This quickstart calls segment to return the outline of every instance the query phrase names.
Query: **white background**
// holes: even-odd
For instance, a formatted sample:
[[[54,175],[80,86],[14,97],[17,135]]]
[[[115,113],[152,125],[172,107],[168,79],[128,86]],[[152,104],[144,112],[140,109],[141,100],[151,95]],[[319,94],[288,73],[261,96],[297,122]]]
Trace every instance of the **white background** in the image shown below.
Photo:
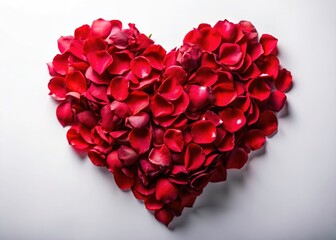
[[[70,240],[145,239],[176,240],[180,239],[273,240],[336,240],[336,120],[336,26],[336,1],[283,0],[271,1],[236,0],[194,1],[171,0],[167,1],[93,0],[56,1],[36,0],[0,0],[0,240]],[[57,52],[57,39],[62,35],[72,34],[74,29],[99,17],[107,19],[121,19],[124,23],[135,22],[142,33],[153,34],[153,39],[168,50],[181,44],[183,37],[188,31],[202,22],[214,23],[225,18],[235,22],[244,19],[252,21],[260,33],[271,33],[279,39],[280,58],[282,65],[291,70],[295,81],[295,88],[288,94],[289,116],[279,118],[279,133],[267,141],[266,154],[255,156],[244,170],[230,173],[227,183],[209,185],[192,210],[185,211],[183,216],[174,220],[169,229],[157,222],[131,194],[120,191],[107,171],[94,167],[87,158],[82,159],[75,154],[67,143],[65,136],[66,130],[61,127],[55,116],[56,105],[48,95],[47,85],[49,78],[46,65]]]

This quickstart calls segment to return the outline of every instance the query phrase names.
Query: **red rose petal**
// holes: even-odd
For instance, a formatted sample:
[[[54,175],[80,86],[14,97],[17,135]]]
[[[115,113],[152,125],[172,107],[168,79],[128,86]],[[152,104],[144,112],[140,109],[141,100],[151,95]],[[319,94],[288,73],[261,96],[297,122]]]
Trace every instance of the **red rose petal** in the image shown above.
[[[63,37],[63,36],[59,38],[57,42],[58,44],[58,48],[62,54],[66,52],[70,49],[71,44],[74,38],[73,36],[67,36]]]
[[[241,49],[239,45],[237,44],[227,43],[223,43],[220,48],[219,58],[221,63],[225,65],[231,66],[236,64],[242,60],[243,54]]]
[[[197,37],[197,43],[202,50],[210,52],[216,50],[220,44],[221,40],[221,36],[215,29],[209,28],[204,28],[199,31],[199,35]]]
[[[227,131],[231,132],[235,132],[242,128],[245,124],[246,123],[246,119],[243,112],[240,109],[236,108],[226,108],[226,109],[220,112],[219,115],[221,118],[223,122],[223,126]]]
[[[92,149],[88,152],[88,156],[91,161],[95,166],[104,167],[106,163],[106,155],[104,158],[104,155],[103,155],[97,151],[93,149]]]
[[[258,79],[254,79],[249,86],[248,90],[251,95],[251,97],[255,98],[261,101],[265,100],[270,96],[271,90],[270,88],[265,81],[264,78],[256,78]]]
[[[98,84],[107,85],[108,85],[109,82],[111,80],[109,79],[104,75],[100,75],[96,72],[95,72],[91,66],[89,67],[88,67],[85,73],[85,77],[94,83]]]
[[[86,91],[87,89],[87,85],[86,80],[82,73],[79,71],[73,71],[75,72],[68,73],[65,78],[65,85],[69,90],[70,91],[78,93],[80,93],[80,94]]]
[[[130,92],[127,99],[126,98],[126,103],[127,103],[133,115],[137,114],[138,113],[149,105],[149,98],[148,94],[142,91],[132,91],[134,92]]]
[[[133,74],[138,77],[140,78],[144,78],[148,77],[152,69],[150,64],[147,58],[139,56],[139,57],[134,58],[130,63],[130,68]]]
[[[263,34],[260,39],[260,42],[264,50],[264,55],[267,55],[276,53],[276,47],[278,40],[279,39],[277,39],[271,35],[267,34]]]
[[[149,121],[149,115],[147,113],[143,112],[139,112],[138,114],[128,117],[127,120],[131,125],[132,127],[137,128],[141,128],[146,126]]]
[[[65,87],[64,78],[60,77],[54,77],[49,81],[48,86],[48,87],[50,91],[49,95],[54,95],[56,98],[61,100],[66,98],[67,91],[66,91]]]
[[[191,129],[191,134],[193,139],[195,143],[204,144],[212,143],[216,138],[216,127],[211,121],[205,120],[201,120],[192,124]]]
[[[140,154],[142,154],[148,151],[150,147],[151,141],[151,132],[149,129],[145,128],[136,128],[132,129],[128,136],[131,146]]]
[[[111,94],[116,100],[121,101],[125,100],[128,96],[129,81],[125,78],[120,76],[121,77],[116,77],[112,79],[109,86],[109,90]]]
[[[134,149],[125,145],[121,145],[118,150],[118,158],[127,166],[132,164],[137,160],[138,156],[138,155],[134,150]]]
[[[218,74],[213,70],[207,67],[201,67],[197,70],[196,75],[196,79],[195,77],[196,82],[203,86],[208,87],[212,86],[218,79]]]
[[[91,28],[91,34],[95,36],[98,36],[104,38],[108,37],[112,29],[112,25],[110,21],[107,21],[101,18],[94,21],[93,22]]]
[[[118,170],[113,172],[114,178],[116,183],[121,190],[128,190],[133,186],[134,182],[134,178],[126,176],[122,171]]]
[[[162,208],[162,209],[155,211],[154,215],[157,220],[167,226],[168,226],[169,223],[173,220],[174,216],[171,212],[166,209]]]
[[[221,120],[219,116],[214,112],[209,110],[208,110],[202,115],[201,119],[204,120],[208,120],[212,122],[215,126],[219,126],[221,124]]]
[[[259,149],[264,145],[266,140],[265,137],[264,133],[261,130],[257,129],[252,129],[247,132],[245,137],[244,140],[245,145],[251,149],[251,150],[255,150]]]
[[[190,143],[187,147],[185,153],[185,158],[184,156],[185,164],[185,168],[189,171],[194,171],[198,169],[204,164],[205,160],[205,154],[202,148],[198,145],[194,143]]]
[[[88,148],[90,146],[83,138],[76,129],[72,127],[67,132],[67,139],[70,145],[75,148],[79,150],[83,150]]]
[[[189,99],[187,94],[183,91],[181,96],[176,100],[172,102],[173,106],[174,106],[174,110],[172,114],[174,116],[180,115],[180,114],[184,113],[187,108],[189,104]]]
[[[56,115],[58,120],[61,124],[63,127],[69,125],[71,125],[73,122],[74,117],[74,113],[72,109],[71,104],[70,102],[66,102],[64,103],[59,105],[56,110]]]
[[[157,148],[153,148],[149,154],[148,158],[150,162],[156,165],[163,166],[168,166],[171,162],[171,154],[168,148],[164,145],[160,146],[162,147]]]
[[[162,201],[163,203],[167,203],[175,200],[178,196],[178,192],[175,186],[167,179],[162,178],[158,180],[156,186],[155,196],[158,201]]]
[[[106,50],[107,49],[107,45],[105,41],[101,38],[97,37],[92,37],[88,39],[84,42],[83,48],[83,52],[86,54],[89,54],[96,51]]]
[[[277,77],[280,64],[278,58],[274,55],[268,55],[263,61],[260,67],[261,72],[270,76],[274,79],[278,78]]]
[[[259,120],[257,124],[259,128],[263,131],[264,135],[269,136],[276,132],[277,131],[278,123],[276,115],[271,111],[265,111],[260,114]]]
[[[175,100],[180,97],[183,91],[183,89],[181,85],[179,84],[175,78],[171,78],[163,81],[158,90],[158,91],[162,97],[168,100]]]
[[[227,132],[226,133],[223,140],[222,141],[219,145],[218,148],[221,152],[225,152],[229,151],[233,149],[235,145],[235,138],[233,133]]]
[[[227,21],[229,20],[225,20],[223,21],[219,21],[215,24],[214,29],[215,29],[220,33],[222,38],[224,42],[226,42],[233,43],[236,38],[237,31],[234,23]]]
[[[268,104],[269,108],[270,109],[276,112],[279,112],[284,106],[286,102],[287,97],[286,96],[283,92],[276,90],[271,93]]]
[[[120,53],[112,53],[113,62],[112,63],[108,68],[108,72],[111,74],[115,74],[119,75],[124,73],[130,70],[130,63],[131,59],[129,55],[127,53],[123,52],[118,52]]]
[[[87,55],[88,61],[92,67],[98,74],[102,74],[109,66],[113,61],[112,56],[105,50],[99,50],[101,51],[96,51],[91,53]]]
[[[177,152],[182,152],[184,146],[184,142],[183,135],[181,131],[182,130],[173,129],[169,129],[165,132],[164,137],[164,142],[167,147],[172,151]]]
[[[68,67],[69,65],[68,60],[69,56],[66,52],[65,54],[57,54],[53,59],[52,64],[53,68],[58,74],[62,75],[66,75],[67,71],[68,73]]]
[[[211,101],[212,100],[211,91],[209,87],[202,86],[196,85],[190,85],[187,90],[186,93],[188,94],[190,103],[189,104],[188,108],[192,111],[196,111],[206,107]]]
[[[239,169],[243,167],[246,163],[248,159],[248,155],[244,149],[240,148],[235,148],[231,153],[227,161],[226,166],[227,169]]]
[[[164,98],[158,93],[157,92],[150,100],[150,108],[153,114],[153,116],[158,117],[162,116],[166,116],[171,115],[174,109],[174,106]]]
[[[158,45],[152,45],[148,47],[143,54],[148,60],[152,68],[159,70],[163,70],[165,66],[164,67],[163,61],[166,55],[166,51],[162,46]]]
[[[114,172],[122,168],[123,164],[122,163],[118,157],[118,151],[113,151],[109,154],[108,155],[106,161],[107,168],[108,168],[110,172]]]
[[[237,94],[233,84],[233,82],[226,82],[217,85],[213,88],[212,92],[214,96],[216,106],[225,106],[232,102],[237,96]]]
[[[77,114],[77,117],[80,123],[87,127],[91,129],[92,128],[96,126],[98,122],[98,120],[96,116],[92,111],[88,110],[89,111],[84,111]]]
[[[290,72],[286,69],[281,69],[279,72],[277,79],[275,81],[275,85],[276,87],[279,91],[286,92],[291,89],[292,85],[292,76]]]

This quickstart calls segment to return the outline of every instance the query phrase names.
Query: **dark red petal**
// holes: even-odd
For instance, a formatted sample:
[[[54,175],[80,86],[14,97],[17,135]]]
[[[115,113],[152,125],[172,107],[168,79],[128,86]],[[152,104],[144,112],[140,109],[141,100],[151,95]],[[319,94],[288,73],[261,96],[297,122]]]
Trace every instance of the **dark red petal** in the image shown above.
[[[101,18],[94,21],[93,22],[91,28],[91,34],[95,36],[98,36],[104,38],[108,37],[112,29],[112,25],[110,21],[107,21]]]
[[[150,64],[147,58],[140,56],[135,58],[130,62],[130,68],[133,74],[138,77],[140,78],[144,78],[148,77],[152,69]]]
[[[167,147],[172,151],[177,152],[182,152],[184,146],[184,142],[183,135],[181,131],[182,130],[173,129],[169,129],[165,132],[164,137],[164,142]]]
[[[260,42],[264,50],[264,55],[268,55],[271,54],[276,53],[276,50],[278,39],[277,39],[271,35],[267,34],[263,34],[260,39]]]
[[[212,86],[218,79],[218,74],[213,70],[207,67],[201,67],[197,70],[196,75],[196,79],[195,77],[196,82],[203,86],[208,87]]]
[[[220,112],[219,115],[221,118],[223,122],[223,126],[227,131],[231,132],[235,132],[242,128],[245,124],[246,123],[246,119],[243,112],[240,109],[236,108],[226,108],[226,109]]]
[[[178,192],[175,186],[167,179],[162,178],[158,180],[156,186],[155,196],[158,201],[162,201],[163,203],[167,203],[175,200],[178,196]]]
[[[167,226],[168,226],[169,223],[173,220],[174,216],[171,212],[164,208],[161,209],[156,211],[155,211],[154,215],[157,220]]]
[[[211,121],[205,120],[201,120],[192,124],[191,129],[191,133],[193,140],[195,143],[204,144],[212,143],[216,138],[216,127]]]
[[[220,164],[217,164],[214,172],[211,177],[210,182],[215,182],[213,183],[225,181],[227,177],[227,173],[226,168],[222,163],[218,163]]]
[[[229,169],[239,169],[243,167],[246,163],[248,159],[248,155],[244,149],[240,148],[235,148],[231,153],[227,161],[226,168]]]
[[[125,100],[128,96],[129,80],[126,79],[126,78],[119,76],[114,78],[113,78],[110,83],[109,88],[110,93],[116,100],[121,101]]]
[[[256,78],[258,79],[254,79],[250,84],[248,88],[249,94],[250,92],[251,97],[255,98],[261,101],[265,100],[270,96],[271,90],[270,88],[265,81],[264,78]]]
[[[215,86],[212,91],[213,95],[214,95],[215,103],[216,106],[225,106],[232,102],[237,96],[237,93],[234,87],[233,82],[225,82]]]
[[[174,106],[164,98],[158,93],[157,92],[150,100],[150,108],[153,114],[153,116],[158,117],[162,116],[166,116],[171,115],[174,109]]]
[[[128,138],[130,142],[130,145],[140,154],[142,154],[148,151],[150,147],[151,141],[151,137],[152,135],[150,130],[146,128],[133,128],[129,134]]]
[[[263,131],[264,135],[269,136],[276,132],[277,131],[278,123],[276,115],[271,111],[265,111],[260,114],[259,120],[257,124],[259,128]]]
[[[144,202],[146,209],[150,211],[155,211],[161,209],[163,207],[163,203],[157,200],[153,197],[149,197],[145,199]]]
[[[86,81],[84,75],[79,71],[75,71],[67,74],[64,81],[65,85],[71,92],[82,93],[86,91],[87,87]]]
[[[65,53],[66,54],[57,54],[53,59],[52,64],[53,68],[58,74],[62,75],[66,75],[66,74],[68,71],[68,67],[69,63],[68,62],[69,54]]]
[[[114,172],[122,168],[123,164],[122,163],[118,157],[118,151],[113,151],[107,156],[106,163],[107,167],[110,172]]]
[[[77,114],[77,117],[80,123],[87,127],[91,129],[92,128],[96,126],[98,122],[98,120],[96,116],[92,111],[88,110],[86,111],[84,111]]]
[[[251,58],[252,61],[254,61],[260,57],[264,52],[263,48],[261,44],[256,42],[257,43],[253,43],[249,44],[248,49],[248,53]]]
[[[129,116],[130,114],[129,108],[127,104],[123,102],[115,101],[113,101],[110,105],[111,112],[112,111],[121,118],[123,119]]]
[[[130,63],[131,59],[129,55],[127,53],[121,52],[119,53],[112,53],[113,62],[112,63],[109,67],[108,70],[109,73],[119,75],[124,73],[129,70],[130,70]]]
[[[220,48],[219,58],[221,63],[225,65],[229,65],[230,66],[235,65],[240,62],[243,56],[242,50],[238,44],[224,43],[223,43]]]
[[[235,145],[235,138],[233,133],[227,132],[226,133],[223,140],[222,141],[219,145],[218,148],[221,152],[224,152],[229,151],[233,149]]]
[[[160,146],[162,147],[157,148],[153,148],[149,154],[148,158],[150,162],[156,165],[163,166],[167,166],[170,164],[171,160],[171,154],[168,148],[164,145]]]
[[[67,52],[70,48],[70,46],[74,38],[73,36],[67,36],[63,37],[63,36],[59,38],[57,42],[58,44],[58,48],[62,54],[65,52]]]
[[[220,44],[221,42],[221,36],[215,29],[209,28],[204,28],[199,31],[199,35],[197,37],[197,43],[202,50],[210,52],[216,50]]]
[[[95,166],[104,167],[106,163],[106,156],[100,153],[93,149],[92,149],[88,152],[88,156],[91,161]]]
[[[67,139],[70,145],[75,148],[81,150],[87,149],[89,146],[89,145],[78,132],[76,129],[72,128],[70,128],[67,133]]]
[[[275,81],[275,85],[276,87],[279,91],[286,92],[291,89],[292,85],[292,76],[290,72],[286,69],[281,69],[279,72],[277,79]]]
[[[190,85],[187,90],[186,93],[188,94],[190,103],[189,104],[188,109],[192,110],[190,111],[196,111],[205,108],[212,100],[212,96],[210,87],[201,86],[197,85]]]
[[[220,118],[215,112],[208,110],[202,115],[201,119],[204,120],[208,120],[210,121],[216,126],[220,125],[222,123]]]
[[[133,115],[137,114],[138,113],[149,105],[149,95],[142,91],[134,91],[130,93],[129,94],[127,100],[126,98],[126,103],[127,103]]]
[[[204,164],[205,160],[205,154],[202,148],[198,145],[194,143],[190,143],[187,147],[185,153],[185,158],[184,156],[185,164],[184,163],[185,167],[188,171],[194,171],[198,169]]]
[[[277,77],[280,64],[278,58],[274,55],[268,55],[263,61],[259,68],[260,68],[261,72],[270,76],[274,79],[278,78]]]
[[[49,81],[48,86],[48,87],[50,91],[49,95],[53,95],[57,98],[61,100],[61,99],[65,99],[67,92],[64,85],[64,78],[62,77],[54,77]]]
[[[164,78],[166,79],[170,78],[174,78],[182,85],[186,82],[187,78],[187,75],[184,69],[180,66],[175,66],[175,65],[168,68],[167,67],[164,74]]]
[[[98,74],[102,74],[109,66],[113,61],[112,56],[105,50],[99,50],[101,51],[96,51],[91,53],[87,55],[88,61],[92,67]]]
[[[162,97],[168,100],[175,100],[180,97],[183,91],[183,89],[179,82],[174,78],[169,78],[171,79],[164,80],[161,85],[157,91],[159,92]]]
[[[137,115],[133,115],[127,118],[127,120],[131,125],[132,127],[137,128],[141,128],[146,126],[149,121],[149,115],[147,113],[143,112],[139,112]]]
[[[85,40],[89,34],[90,33],[90,29],[91,29],[89,25],[86,24],[79,27],[75,30],[74,35],[75,39],[80,40]]]
[[[285,94],[281,91],[275,90],[277,91],[273,91],[270,96],[269,101],[267,104],[271,110],[278,112],[283,108],[286,102],[286,98],[287,98]]]
[[[137,160],[138,156],[138,155],[134,150],[134,149],[125,145],[121,145],[118,150],[118,158],[127,166],[132,164]]]
[[[228,42],[233,43],[236,38],[237,31],[234,23],[227,21],[229,20],[225,20],[223,21],[219,21],[215,24],[214,29],[215,29],[220,33],[222,38],[224,42]]]
[[[71,104],[70,102],[66,102],[64,103],[59,105],[56,110],[56,115],[58,120],[61,124],[63,127],[69,125],[71,125],[73,122],[74,117],[74,113],[72,109]]]
[[[154,69],[163,70],[164,66],[163,61],[166,55],[166,51],[162,46],[158,45],[151,45],[145,50],[143,54],[148,60],[150,64]]]
[[[259,149],[264,145],[266,140],[265,137],[264,133],[261,130],[257,129],[252,129],[247,132],[245,137],[244,140],[245,145],[251,149],[251,150],[255,150]]]
[[[126,176],[121,170],[116,170],[118,171],[114,171],[113,173],[115,181],[119,188],[123,190],[128,190],[133,186],[134,182],[134,178]]]

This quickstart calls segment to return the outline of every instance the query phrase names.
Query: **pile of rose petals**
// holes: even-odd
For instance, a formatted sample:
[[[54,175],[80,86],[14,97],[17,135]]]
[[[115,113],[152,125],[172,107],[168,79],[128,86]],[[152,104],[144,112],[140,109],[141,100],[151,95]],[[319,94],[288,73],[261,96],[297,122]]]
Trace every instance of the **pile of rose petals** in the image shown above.
[[[139,32],[134,24],[129,24],[128,28],[122,28],[122,23],[117,20],[108,21],[98,18],[90,25],[84,25],[76,29],[73,36],[62,37],[58,39],[58,47],[60,51],[48,65],[49,72],[52,77],[48,85],[51,94],[59,103],[56,112],[59,122],[64,126],[71,126],[67,133],[67,138],[70,145],[77,150],[86,152],[94,165],[107,168],[113,174],[116,184],[123,190],[131,190],[136,198],[143,201],[148,210],[153,211],[156,219],[167,225],[187,207],[192,207],[196,198],[200,195],[207,183],[225,181],[227,169],[240,169],[247,163],[249,151],[260,149],[265,143],[266,138],[277,131],[277,117],[275,113],[282,109],[286,101],[285,92],[291,88],[292,77],[289,71],[281,67],[277,56],[277,38],[264,33],[259,39],[256,29],[249,21],[242,21],[236,24],[226,20],[217,22],[213,27],[203,23],[185,35],[182,46],[167,53],[163,47],[154,43],[148,36]]]

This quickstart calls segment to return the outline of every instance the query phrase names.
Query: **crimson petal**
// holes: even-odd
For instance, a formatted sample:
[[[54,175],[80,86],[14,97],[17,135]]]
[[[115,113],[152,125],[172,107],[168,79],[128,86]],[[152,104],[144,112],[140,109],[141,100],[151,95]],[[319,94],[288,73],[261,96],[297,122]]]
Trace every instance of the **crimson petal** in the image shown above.
[[[175,100],[180,97],[183,91],[183,89],[182,87],[175,78],[164,80],[158,90],[161,96],[168,100]]]
[[[226,82],[217,85],[213,88],[212,92],[214,96],[216,106],[225,106],[232,102],[237,96],[237,93],[234,87],[233,82]]]
[[[271,35],[267,34],[263,34],[260,39],[260,42],[264,50],[264,55],[267,55],[276,53],[276,47],[278,40],[279,39],[277,39]]]
[[[244,149],[240,148],[235,148],[231,153],[227,161],[226,166],[227,169],[239,169],[243,167],[246,163],[248,159],[248,155]]]
[[[229,65],[230,66],[235,65],[240,62],[243,56],[242,50],[238,44],[227,43],[223,43],[220,48],[219,59],[220,57],[220,62],[225,65]]]
[[[283,92],[287,92],[292,86],[292,76],[290,72],[286,69],[281,69],[279,72],[277,79],[275,81],[275,85],[278,90]]]
[[[154,117],[166,116],[170,115],[173,111],[174,109],[174,105],[169,102],[158,93],[151,98],[150,103],[150,108],[152,112]]]
[[[276,90],[271,93],[268,104],[269,108],[270,109],[276,112],[279,112],[284,106],[286,102],[286,98],[287,98],[285,94],[281,91]]]
[[[86,80],[83,74],[79,71],[73,71],[75,72],[68,73],[65,78],[65,85],[70,91],[78,93],[84,93],[87,89],[87,85]]]
[[[150,147],[151,141],[151,137],[152,135],[150,130],[146,128],[133,128],[129,134],[128,138],[130,142],[130,145],[140,154],[142,154],[148,151]]]
[[[271,111],[265,111],[260,114],[259,120],[257,123],[258,127],[263,131],[264,135],[269,136],[276,132],[277,131],[278,123],[276,115]]]
[[[109,90],[111,94],[116,100],[121,101],[125,100],[128,96],[129,81],[125,78],[120,76],[112,79],[109,86]]]
[[[126,103],[127,103],[130,109],[133,114],[134,115],[138,113],[149,105],[149,98],[148,94],[142,91],[134,91],[130,93],[129,94],[127,100],[126,98]]]
[[[87,55],[88,61],[92,67],[98,74],[102,74],[109,66],[113,61],[112,56],[105,50],[98,50],[100,51],[95,51]]]
[[[264,145],[266,140],[265,137],[264,133],[261,130],[257,129],[252,129],[247,132],[245,137],[244,140],[245,145],[251,149],[251,150],[255,150],[259,149]]]
[[[254,79],[250,84],[248,90],[252,97],[257,99],[261,101],[265,100],[270,96],[271,90],[270,88],[265,81],[264,78],[256,78],[258,79]]]
[[[205,154],[202,148],[198,145],[194,143],[190,143],[187,147],[185,153],[185,159],[184,157],[185,162],[185,166],[188,171],[194,171],[198,169],[204,164],[205,160]]]
[[[153,148],[149,154],[148,158],[150,162],[156,165],[163,166],[168,166],[171,162],[171,154],[168,148],[164,145],[160,146],[162,147],[157,148]]]
[[[162,178],[157,181],[156,186],[155,196],[158,201],[162,201],[164,203],[168,203],[175,200],[178,196],[178,192],[175,186],[167,179]]]
[[[191,133],[193,140],[195,143],[204,144],[213,143],[216,138],[216,127],[213,123],[213,122],[206,120],[201,120],[192,124],[191,129]]]
[[[226,108],[226,109],[220,112],[219,115],[221,118],[223,122],[223,126],[227,131],[231,132],[235,132],[242,128],[245,124],[246,122],[246,118],[241,110],[237,108]]]
[[[156,211],[155,211],[154,215],[157,220],[167,226],[168,226],[169,223],[173,220],[174,216],[171,212],[164,208],[161,209]]]
[[[134,58],[130,63],[130,68],[134,75],[140,78],[144,78],[148,77],[152,69],[150,64],[147,58],[141,56]]]
[[[164,137],[164,142],[167,147],[172,151],[177,152],[182,152],[184,146],[184,142],[183,135],[181,131],[182,130],[173,129],[169,129],[165,132]]]
[[[56,110],[56,115],[58,120],[61,124],[63,127],[69,125],[71,125],[73,122],[74,117],[74,113],[72,109],[71,104],[70,102],[66,102],[64,103],[59,105]]]
[[[125,145],[121,145],[118,150],[118,158],[127,166],[132,164],[137,160],[138,156],[138,155],[134,150],[134,149]]]

